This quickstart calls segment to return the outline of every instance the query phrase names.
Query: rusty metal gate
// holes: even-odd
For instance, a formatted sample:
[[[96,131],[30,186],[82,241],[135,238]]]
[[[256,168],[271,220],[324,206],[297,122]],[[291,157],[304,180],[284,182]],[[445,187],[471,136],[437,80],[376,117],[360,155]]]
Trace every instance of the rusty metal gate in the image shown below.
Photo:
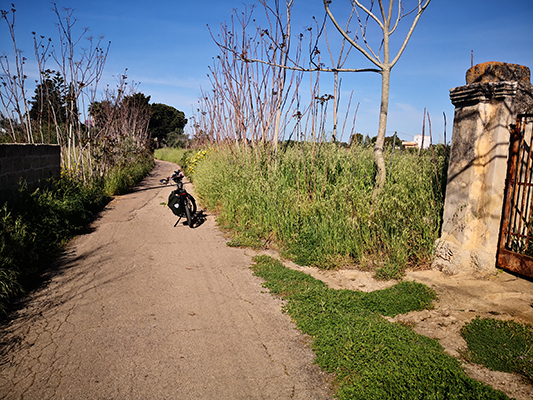
[[[520,115],[517,120],[517,124],[511,133],[509,158],[502,220],[498,253],[497,262],[498,267],[533,278],[533,149],[533,138],[532,133],[533,115]]]

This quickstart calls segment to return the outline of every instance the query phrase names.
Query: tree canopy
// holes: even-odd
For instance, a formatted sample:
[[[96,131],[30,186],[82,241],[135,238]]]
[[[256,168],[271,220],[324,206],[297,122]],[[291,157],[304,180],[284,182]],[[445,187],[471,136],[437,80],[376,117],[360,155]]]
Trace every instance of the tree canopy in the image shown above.
[[[185,141],[185,137],[183,131],[187,123],[187,120],[184,113],[171,106],[159,103],[153,103],[151,107],[152,114],[149,126],[152,138],[156,139],[157,142],[172,147],[181,147]]]
[[[29,113],[32,121],[42,121],[45,123],[66,123],[68,112],[73,112],[76,116],[78,112],[76,104],[73,101],[72,95],[62,76],[57,72],[52,77],[51,74],[55,71],[45,71],[43,74],[43,81],[36,86],[34,98],[30,101],[31,107]]]

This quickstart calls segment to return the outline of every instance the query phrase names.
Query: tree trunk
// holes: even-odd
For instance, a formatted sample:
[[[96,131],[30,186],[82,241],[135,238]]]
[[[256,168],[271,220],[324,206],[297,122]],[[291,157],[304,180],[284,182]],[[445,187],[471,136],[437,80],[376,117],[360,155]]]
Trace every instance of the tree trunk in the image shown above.
[[[333,119],[333,123],[332,142],[336,142],[338,140],[337,137],[337,124],[338,118],[337,114],[338,112],[339,92],[338,77],[338,73],[336,70],[334,73],[334,102]]]
[[[384,186],[386,179],[386,168],[383,155],[383,150],[385,138],[387,123],[389,98],[390,78],[390,67],[388,66],[383,68],[382,73],[382,85],[381,102],[379,124],[377,138],[374,149],[374,154],[377,170],[375,186],[373,196],[375,197],[380,193]]]

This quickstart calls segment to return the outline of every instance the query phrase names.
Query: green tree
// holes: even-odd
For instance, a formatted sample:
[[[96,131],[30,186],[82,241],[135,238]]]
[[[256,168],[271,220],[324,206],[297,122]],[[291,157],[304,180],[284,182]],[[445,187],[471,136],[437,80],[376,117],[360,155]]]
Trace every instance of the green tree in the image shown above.
[[[404,146],[401,139],[394,135],[395,136],[387,137],[385,138],[384,143],[384,147],[392,148],[393,147],[401,149],[404,149]]]
[[[59,126],[65,124],[69,118],[69,112],[73,113],[71,120],[77,120],[78,116],[78,109],[71,93],[63,78],[58,72],[48,70],[43,72],[43,79],[36,87],[34,96],[30,102],[31,107],[29,113],[35,132],[40,132],[43,139],[46,138],[48,143],[57,143],[57,130]]]
[[[138,92],[131,95],[127,95],[122,99],[121,106],[126,107],[132,107],[136,109],[142,111],[147,111],[150,107],[149,103],[151,96],[147,96],[140,92]]]
[[[109,119],[110,115],[110,111],[113,106],[109,100],[104,100],[100,102],[96,101],[92,102],[88,108],[89,114],[92,118],[92,126],[98,129],[103,129]]]
[[[50,72],[43,74],[44,78],[41,83],[37,85],[34,96],[30,102],[31,106],[30,113],[30,117],[32,121],[42,120],[48,123],[64,123],[66,119],[65,94],[66,91],[64,79],[57,73],[52,77],[50,76]]]
[[[364,136],[360,133],[355,133],[350,136],[349,144],[350,146],[357,145],[362,145],[364,140]]]
[[[149,124],[149,128],[151,135],[156,141],[170,147],[183,147],[185,143],[185,136],[183,133],[184,128],[187,124],[187,120],[184,113],[171,106],[154,102],[151,106],[152,115]]]

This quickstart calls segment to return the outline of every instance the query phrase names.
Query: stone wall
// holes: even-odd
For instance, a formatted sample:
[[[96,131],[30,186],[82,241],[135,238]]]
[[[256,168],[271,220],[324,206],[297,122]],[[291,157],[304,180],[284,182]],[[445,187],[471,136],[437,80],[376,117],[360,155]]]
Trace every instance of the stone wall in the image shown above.
[[[20,179],[24,179],[32,189],[38,187],[40,183],[45,181],[51,177],[60,177],[60,160],[61,162],[60,147],[57,145],[33,144],[0,144],[0,193],[3,197],[12,191],[17,190]]]

